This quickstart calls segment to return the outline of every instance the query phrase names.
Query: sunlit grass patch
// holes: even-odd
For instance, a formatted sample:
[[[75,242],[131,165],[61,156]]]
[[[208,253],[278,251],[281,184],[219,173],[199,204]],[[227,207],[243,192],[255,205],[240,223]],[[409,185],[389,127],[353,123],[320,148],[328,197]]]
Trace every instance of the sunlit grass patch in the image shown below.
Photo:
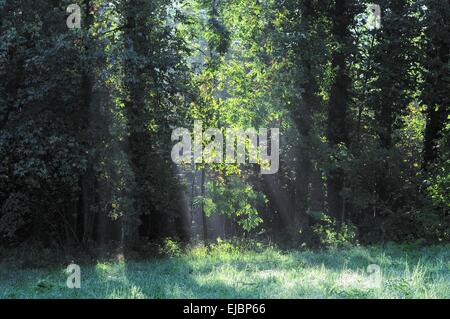
[[[64,268],[17,269],[6,264],[0,265],[0,298],[6,298],[450,298],[450,275],[449,246],[438,246],[415,249],[404,249],[400,246],[374,247],[359,247],[343,250],[315,251],[284,251],[271,247],[256,250],[240,249],[228,244],[207,249],[201,246],[189,248],[169,258],[135,261],[122,258],[81,265],[81,289],[67,289],[66,284],[67,275]],[[374,265],[381,270],[379,286],[368,270],[368,265]]]

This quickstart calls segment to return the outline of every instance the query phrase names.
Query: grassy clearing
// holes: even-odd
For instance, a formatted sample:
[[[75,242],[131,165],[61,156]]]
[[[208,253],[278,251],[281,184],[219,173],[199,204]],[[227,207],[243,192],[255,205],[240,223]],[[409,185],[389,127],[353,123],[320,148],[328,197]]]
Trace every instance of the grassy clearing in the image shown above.
[[[368,247],[356,247],[352,249],[315,252],[311,251],[297,251],[283,252],[274,248],[262,248],[258,250],[240,250],[230,245],[224,245],[214,248],[209,252],[203,247],[192,248],[188,252],[169,258],[144,261],[100,261],[90,264],[81,265],[81,289],[70,290],[66,286],[66,275],[64,267],[54,267],[50,269],[18,269],[6,264],[0,264],[0,298],[450,298],[450,246],[437,246],[411,249],[404,246]],[[371,264],[379,265],[382,272],[381,287],[376,287],[366,268]]]

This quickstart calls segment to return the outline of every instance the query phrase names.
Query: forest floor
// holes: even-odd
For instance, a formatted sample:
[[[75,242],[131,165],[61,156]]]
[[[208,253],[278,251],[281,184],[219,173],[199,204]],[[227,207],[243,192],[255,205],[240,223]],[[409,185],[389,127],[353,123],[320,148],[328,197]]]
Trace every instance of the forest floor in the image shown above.
[[[43,268],[16,267],[6,262],[0,262],[0,298],[450,298],[450,246],[411,247],[406,245],[391,245],[373,247],[356,247],[347,249],[320,251],[282,251],[275,248],[264,248],[249,250],[241,250],[229,245],[215,246],[209,252],[203,247],[192,248],[182,253],[174,249],[171,257],[148,260],[129,261],[120,257],[106,261],[95,261],[91,263],[81,263],[81,289],[69,289],[66,285],[67,273],[63,266],[54,266]]]

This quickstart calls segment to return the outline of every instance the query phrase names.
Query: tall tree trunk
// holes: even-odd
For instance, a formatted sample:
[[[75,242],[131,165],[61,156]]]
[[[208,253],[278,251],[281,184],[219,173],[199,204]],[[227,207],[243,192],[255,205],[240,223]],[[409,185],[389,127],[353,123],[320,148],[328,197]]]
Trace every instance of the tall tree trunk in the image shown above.
[[[311,193],[310,206],[310,210],[314,212],[324,212],[325,192],[325,187],[324,182],[322,178],[322,173],[316,168],[315,168],[312,173],[311,180]]]
[[[450,88],[449,71],[450,45],[450,41],[447,37],[450,31],[447,26],[446,32],[439,32],[432,28],[426,34],[429,39],[429,46],[427,49],[426,69],[427,73],[425,84],[424,101],[427,105],[426,114],[427,120],[424,139],[423,160],[423,166],[425,169],[431,164],[437,160],[439,156],[439,147],[438,142],[442,135],[443,130],[450,114],[450,103],[449,92]],[[450,0],[448,0],[447,10],[437,12],[440,7],[430,7],[429,9],[433,14],[430,16],[435,17],[438,13],[443,21],[447,21],[450,17]]]
[[[131,246],[137,243],[139,236],[139,228],[142,223],[144,215],[150,214],[150,208],[151,198],[149,198],[149,189],[150,173],[152,162],[150,158],[152,140],[147,127],[149,120],[149,115],[147,109],[146,91],[147,87],[146,83],[151,74],[146,74],[144,69],[138,62],[136,57],[145,57],[147,53],[148,40],[146,35],[149,30],[146,30],[148,14],[140,11],[136,3],[131,2],[123,3],[124,7],[123,14],[126,20],[124,35],[125,39],[126,50],[135,54],[126,54],[125,65],[125,74],[124,83],[126,94],[124,101],[125,113],[127,120],[128,135],[127,142],[127,151],[130,165],[135,181],[135,187],[132,195],[134,202],[133,212],[127,212],[128,216],[125,216],[124,233],[125,246]],[[150,229],[152,225],[145,225]]]
[[[310,219],[308,214],[309,206],[310,185],[312,169],[310,136],[312,123],[312,110],[314,107],[313,79],[308,66],[304,66],[307,74],[308,82],[305,86],[302,104],[298,107],[299,113],[296,117],[297,119],[297,125],[301,138],[300,145],[298,146],[298,150],[296,170],[295,191],[295,202],[297,214],[294,219],[298,226],[302,225],[302,233],[308,236],[310,223]]]
[[[208,227],[207,216],[205,211],[204,202],[204,197],[206,196],[205,191],[205,180],[206,176],[205,171],[205,167],[202,168],[201,177],[201,194],[202,200],[201,204],[202,222],[203,238],[206,245],[208,245]]]
[[[95,182],[91,153],[88,149],[88,157],[87,170],[80,178],[80,200],[77,221],[77,233],[81,242],[86,243],[92,239],[92,232],[95,220],[93,213],[90,209],[92,203],[93,193],[96,191],[94,186]],[[85,144],[90,149],[92,140],[90,134],[90,119],[93,91],[93,75],[88,71],[90,67],[84,64],[83,69],[81,87],[82,109],[78,111],[79,116],[78,121],[79,134],[85,138]],[[93,23],[93,16],[91,10],[91,0],[84,0],[84,7],[85,10],[84,15],[83,26],[86,31],[86,37],[84,47],[84,52],[87,61],[92,52],[90,42],[90,35],[89,31]]]
[[[343,143],[348,145],[348,134],[347,129],[348,125],[347,118],[347,111],[349,99],[349,92],[351,81],[348,72],[347,59],[348,49],[351,42],[349,27],[352,21],[353,17],[350,13],[350,5],[348,0],[336,0],[331,18],[332,22],[332,33],[337,46],[334,51],[332,57],[332,67],[336,73],[331,89],[328,111],[328,138],[330,146],[334,148]],[[344,184],[344,171],[340,168],[332,168],[329,173],[327,187],[329,214],[339,220],[343,218],[343,200],[341,194]]]
[[[306,225],[301,225],[304,220],[300,220],[298,225],[292,222],[295,217],[294,214],[294,208],[287,193],[281,186],[276,176],[277,175],[264,175],[262,176],[264,183],[264,191],[273,207],[274,207],[280,218],[282,228],[281,232],[285,233],[292,240],[298,239],[299,229],[307,229]]]

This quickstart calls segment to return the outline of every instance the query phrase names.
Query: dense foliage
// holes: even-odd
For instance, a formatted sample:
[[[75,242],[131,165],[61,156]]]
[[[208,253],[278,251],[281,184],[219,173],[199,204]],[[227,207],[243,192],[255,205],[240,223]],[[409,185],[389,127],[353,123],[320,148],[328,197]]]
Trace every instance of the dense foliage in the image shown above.
[[[103,244],[112,242],[128,247],[142,246],[150,241],[173,237],[186,241],[198,238],[206,241],[220,237],[251,236],[306,246],[417,240],[450,241],[450,58],[450,0],[380,0],[381,26],[370,26],[374,13],[366,11],[371,0],[152,0],[76,1],[81,9],[81,28],[67,28],[69,1],[41,0],[0,0],[0,245],[39,243],[48,246]],[[175,165],[171,158],[173,128],[186,127],[193,133],[195,121],[202,120],[205,136],[209,127],[225,132],[226,128],[280,128],[280,169],[273,175],[262,175],[258,165],[207,161]]]

